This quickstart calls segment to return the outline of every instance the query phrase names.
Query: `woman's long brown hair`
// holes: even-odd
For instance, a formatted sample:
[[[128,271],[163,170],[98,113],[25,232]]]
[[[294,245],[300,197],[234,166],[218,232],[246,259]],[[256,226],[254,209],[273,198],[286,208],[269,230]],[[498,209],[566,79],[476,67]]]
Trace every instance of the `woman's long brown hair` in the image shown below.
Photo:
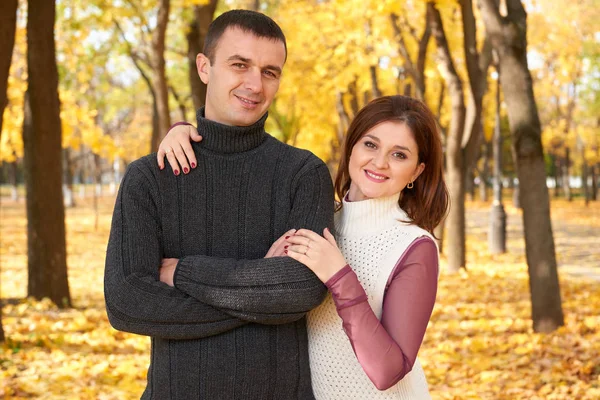
[[[412,189],[405,188],[400,196],[399,205],[408,215],[414,223],[432,234],[434,229],[443,219],[448,209],[449,197],[447,188],[443,176],[443,154],[441,140],[434,116],[425,104],[418,100],[405,96],[397,95],[377,98],[359,111],[349,127],[343,147],[341,158],[335,181],[335,190],[340,201],[350,188],[349,163],[352,149],[362,136],[378,124],[390,121],[403,123],[410,128],[418,147],[418,163],[425,163],[425,169],[415,181]],[[341,201],[338,205],[338,211],[342,206]]]

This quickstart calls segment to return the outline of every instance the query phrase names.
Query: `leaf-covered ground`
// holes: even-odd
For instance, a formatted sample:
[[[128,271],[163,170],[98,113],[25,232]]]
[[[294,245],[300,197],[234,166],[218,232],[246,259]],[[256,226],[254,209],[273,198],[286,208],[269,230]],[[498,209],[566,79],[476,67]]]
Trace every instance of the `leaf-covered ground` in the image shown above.
[[[442,272],[437,304],[420,356],[426,372],[433,397],[439,399],[600,399],[600,282],[565,268],[560,270],[561,290],[566,326],[551,334],[534,334],[531,329],[528,279],[523,255],[519,211],[509,206],[508,255],[488,256],[485,233],[488,204],[468,203],[468,272],[453,275]],[[102,295],[103,265],[113,199],[107,198],[100,201],[97,232],[94,212],[90,200],[67,212],[70,286],[76,309],[59,310],[47,301],[22,300],[26,293],[26,222],[23,203],[12,203],[3,199],[0,209],[0,254],[4,328],[8,339],[0,353],[0,398],[21,399],[137,399],[143,390],[148,360],[149,342],[147,338],[114,331],[107,322]],[[584,263],[587,271],[600,270],[599,246],[580,245],[600,235],[600,203],[585,208],[581,202],[568,203],[559,201],[553,204],[553,218],[559,263],[566,266]]]

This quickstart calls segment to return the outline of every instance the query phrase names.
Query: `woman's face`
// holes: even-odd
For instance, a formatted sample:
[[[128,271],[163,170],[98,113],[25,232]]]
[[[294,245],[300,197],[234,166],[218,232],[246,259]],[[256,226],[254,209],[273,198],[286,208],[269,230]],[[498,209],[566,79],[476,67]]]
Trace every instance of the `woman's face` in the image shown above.
[[[363,135],[363,137],[353,146],[349,162],[349,173],[351,181],[348,197],[349,201],[357,201],[375,198],[392,196],[401,192],[409,182],[413,182],[425,168],[424,164],[418,162],[418,147],[411,130],[404,122],[388,121],[377,125]]]

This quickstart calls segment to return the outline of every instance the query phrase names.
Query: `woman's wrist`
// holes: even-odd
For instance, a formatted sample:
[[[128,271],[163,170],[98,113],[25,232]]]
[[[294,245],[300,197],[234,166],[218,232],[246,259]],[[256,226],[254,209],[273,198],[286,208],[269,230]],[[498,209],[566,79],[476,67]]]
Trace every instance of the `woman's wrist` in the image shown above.
[[[174,128],[177,126],[184,125],[188,126],[192,126],[192,124],[188,122],[184,121],[180,121],[175,123],[170,126],[167,132],[167,134]]]

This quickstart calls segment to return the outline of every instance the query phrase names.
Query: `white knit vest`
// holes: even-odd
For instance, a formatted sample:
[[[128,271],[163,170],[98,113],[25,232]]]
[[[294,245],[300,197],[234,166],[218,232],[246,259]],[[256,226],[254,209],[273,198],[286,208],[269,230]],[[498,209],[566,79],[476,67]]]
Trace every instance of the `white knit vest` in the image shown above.
[[[431,235],[419,227],[400,222],[409,220],[408,216],[398,205],[398,195],[395,196],[356,202],[345,202],[342,210],[335,215],[336,241],[345,258],[357,275],[368,296],[368,301],[376,316],[381,320],[384,292],[388,279],[397,262],[408,247],[416,238]],[[342,320],[338,315],[331,294],[323,304],[308,314],[309,354],[313,389],[317,400],[430,399],[427,383],[420,362],[416,360],[411,371],[396,385],[384,391],[379,391],[370,380],[360,365],[355,355],[350,342],[342,327]]]

